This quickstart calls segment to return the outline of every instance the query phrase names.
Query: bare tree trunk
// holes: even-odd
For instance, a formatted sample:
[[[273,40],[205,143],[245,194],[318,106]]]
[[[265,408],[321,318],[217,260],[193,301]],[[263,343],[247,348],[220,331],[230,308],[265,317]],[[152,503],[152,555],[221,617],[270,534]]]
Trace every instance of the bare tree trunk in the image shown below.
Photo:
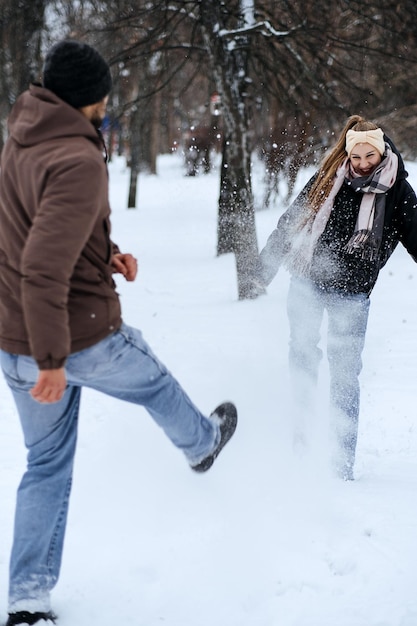
[[[137,186],[138,177],[140,169],[140,116],[138,107],[135,107],[132,111],[130,119],[130,179],[128,201],[128,208],[136,208]]]
[[[152,100],[152,111],[150,123],[149,152],[149,166],[151,174],[157,174],[157,167],[156,163],[159,150],[159,137],[160,119],[161,97],[161,92],[157,91]]]
[[[255,281],[255,272],[258,260],[258,252],[251,178],[251,158],[249,141],[247,105],[245,98],[245,80],[247,73],[246,67],[250,41],[243,39],[231,49],[218,35],[221,14],[218,3],[214,0],[206,0],[201,6],[201,22],[203,38],[206,47],[217,91],[221,94],[224,131],[224,142],[219,201],[218,244],[218,254],[229,252],[235,253],[239,299],[255,298],[265,291]]]
[[[18,3],[14,0],[0,0],[0,136],[0,148],[2,147],[4,139],[3,133],[5,120],[8,116],[11,108],[20,93],[29,88],[30,82],[39,77],[41,65],[41,41],[44,30],[44,19],[46,0],[22,0]]]
[[[254,280],[254,275],[257,267],[258,255],[254,207],[250,179],[244,166],[244,157],[242,153],[239,138],[235,136],[233,142],[226,139],[223,151],[219,204],[218,225],[218,241],[217,254],[232,252],[235,254],[239,299],[248,299],[255,298],[264,292]]]

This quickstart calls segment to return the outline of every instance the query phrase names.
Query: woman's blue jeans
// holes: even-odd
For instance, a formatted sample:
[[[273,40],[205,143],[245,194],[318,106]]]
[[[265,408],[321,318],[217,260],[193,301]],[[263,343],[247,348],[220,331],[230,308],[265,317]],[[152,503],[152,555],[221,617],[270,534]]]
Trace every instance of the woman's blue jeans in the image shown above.
[[[324,292],[309,280],[292,277],[290,286],[287,305],[290,329],[289,361],[294,397],[298,410],[307,416],[312,410],[322,352],[318,345],[324,310],[328,316],[327,353],[329,366],[331,414],[339,450],[339,457],[342,463],[353,469],[357,439],[360,396],[359,375],[362,368],[361,356],[364,346],[370,302],[369,297],[365,294],[347,294],[343,292]]]
[[[162,428],[173,444],[183,451],[189,463],[193,466],[210,454],[220,441],[219,425],[204,416],[194,405],[175,379],[153,353],[138,330],[122,325],[121,329],[90,348],[71,355],[66,362],[67,388],[62,401],[52,404],[39,404],[28,394],[38,377],[38,368],[33,358],[0,352],[1,364],[7,381],[13,393],[23,429],[25,444],[28,450],[27,469],[18,488],[13,544],[10,565],[9,611],[48,611],[50,607],[50,591],[56,584],[60,569],[77,436],[77,425],[82,385],[121,399],[145,407],[157,424]]]

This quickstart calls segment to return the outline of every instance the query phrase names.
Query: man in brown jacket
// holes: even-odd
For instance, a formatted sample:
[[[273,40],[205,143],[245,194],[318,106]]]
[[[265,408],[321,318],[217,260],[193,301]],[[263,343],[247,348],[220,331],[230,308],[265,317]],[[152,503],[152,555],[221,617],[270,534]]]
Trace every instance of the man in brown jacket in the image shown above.
[[[81,387],[87,386],[123,400],[143,406],[175,445],[184,453],[191,468],[198,472],[207,471],[236,428],[237,414],[233,403],[222,403],[208,418],[201,413],[171,374],[152,352],[137,329],[127,326],[122,319],[112,274],[120,271],[129,282],[136,278],[137,264],[133,255],[121,253],[110,238],[107,168],[103,156],[104,146],[99,129],[104,117],[111,81],[109,66],[95,49],[75,41],[62,41],[50,50],[45,61],[42,86],[33,85],[19,97],[9,118],[9,138],[3,151],[0,172],[0,356],[2,369],[15,399],[28,451],[28,465],[18,490],[13,544],[10,563],[9,614],[7,626],[56,622],[50,604],[50,594],[59,576],[75,450]]]

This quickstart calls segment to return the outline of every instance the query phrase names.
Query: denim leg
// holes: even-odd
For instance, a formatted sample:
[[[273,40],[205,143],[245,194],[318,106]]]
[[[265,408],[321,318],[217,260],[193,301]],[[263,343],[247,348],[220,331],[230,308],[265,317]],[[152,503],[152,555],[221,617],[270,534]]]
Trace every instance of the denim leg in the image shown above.
[[[14,395],[21,421],[28,453],[28,467],[20,485],[18,494],[13,548],[11,556],[9,610],[49,611],[50,607],[50,592],[56,583],[60,568],[77,433],[77,423],[81,386],[87,386],[125,401],[144,406],[174,444],[183,451],[191,465],[197,464],[214,450],[220,439],[219,425],[203,415],[194,405],[176,380],[152,352],[139,331],[124,325],[121,329],[97,344],[68,358],[66,368],[68,386],[63,399],[57,404],[40,404],[33,400],[28,392],[37,380],[38,368],[32,358],[12,355],[0,351],[3,370]]]
[[[201,413],[166,367],[158,359],[144,340],[140,331],[123,324],[120,330],[89,349],[71,355],[67,361],[66,368],[69,382],[89,387],[128,402],[143,406],[176,447],[183,451],[189,463],[194,466],[211,453],[220,441],[219,426]]]
[[[349,295],[343,294],[332,294],[328,299],[327,309],[329,318],[328,333],[328,356],[330,376],[330,397],[333,410],[334,423],[338,444],[346,462],[353,468],[357,440],[360,394],[359,375],[362,368],[362,361],[361,357],[364,346],[370,302],[368,297],[364,294]]]
[[[322,352],[318,345],[320,338],[320,329],[323,317],[324,305],[320,296],[313,284],[307,280],[292,277],[288,295],[287,310],[290,327],[289,356],[289,365],[294,399],[297,410],[300,414],[312,413],[314,405],[315,391],[317,383],[319,365],[322,358]]]
[[[21,481],[17,495],[13,543],[10,564],[9,611],[48,611],[50,607],[50,592],[55,585],[59,575],[71,485],[74,455],[76,444],[80,389],[69,385],[61,402],[53,404],[40,404],[33,400],[28,392],[37,379],[37,368],[32,359],[1,353],[2,366],[16,403],[28,452],[26,471]]]

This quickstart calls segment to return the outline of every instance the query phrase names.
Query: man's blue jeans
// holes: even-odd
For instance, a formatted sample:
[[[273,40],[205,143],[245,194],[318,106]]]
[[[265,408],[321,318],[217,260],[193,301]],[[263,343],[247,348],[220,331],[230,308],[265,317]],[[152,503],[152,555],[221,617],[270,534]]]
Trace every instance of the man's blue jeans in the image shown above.
[[[182,450],[191,466],[196,464],[211,453],[220,440],[219,426],[201,413],[194,405],[175,379],[153,353],[138,330],[122,325],[121,329],[94,346],[70,356],[65,365],[68,385],[63,400],[53,404],[39,404],[28,394],[38,377],[38,367],[31,357],[14,355],[0,351],[1,364],[7,381],[13,393],[20,418],[28,454],[27,470],[18,489],[13,543],[10,566],[9,611],[50,611],[50,592],[58,579],[61,561],[77,436],[77,425],[81,391],[83,385],[123,400],[145,407],[155,421],[165,432],[175,446]]]
[[[314,404],[314,397],[318,376],[319,364],[322,358],[322,352],[318,345],[320,338],[320,330],[325,309],[328,315],[327,355],[329,364],[330,384],[330,396],[333,424],[338,442],[341,460],[352,468],[354,463],[357,438],[360,397],[359,375],[362,368],[361,356],[364,346],[370,302],[367,294],[347,294],[343,292],[324,292],[307,279],[292,278],[289,291],[287,306],[290,330],[289,362],[295,400],[299,411],[308,415]]]

